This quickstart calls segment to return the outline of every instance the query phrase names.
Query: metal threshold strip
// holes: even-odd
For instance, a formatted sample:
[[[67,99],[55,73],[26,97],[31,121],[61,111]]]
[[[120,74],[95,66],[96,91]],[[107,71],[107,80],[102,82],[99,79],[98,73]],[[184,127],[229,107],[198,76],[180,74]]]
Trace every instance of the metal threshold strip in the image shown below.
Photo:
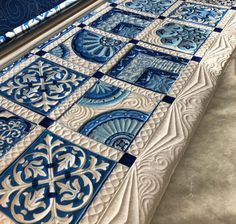
[[[53,36],[53,35],[67,27],[71,23],[72,23],[77,19],[81,17],[86,13],[101,5],[105,1],[99,0],[87,0],[85,1],[80,1],[74,5],[54,16],[41,24],[38,25],[24,34],[6,44],[0,48],[0,70],[34,48],[37,45],[43,42],[47,39]]]

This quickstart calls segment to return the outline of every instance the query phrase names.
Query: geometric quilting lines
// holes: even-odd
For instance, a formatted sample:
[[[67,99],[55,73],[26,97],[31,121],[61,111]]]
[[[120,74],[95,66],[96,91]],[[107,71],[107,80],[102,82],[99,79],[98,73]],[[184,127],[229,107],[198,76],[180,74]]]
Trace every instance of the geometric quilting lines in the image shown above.
[[[139,33],[146,27],[150,24],[153,19],[148,17],[139,15],[134,13],[127,12],[119,9],[113,8],[113,9],[106,13],[90,24],[92,27],[100,29],[104,31],[110,32],[114,34],[116,34],[129,38],[133,38]]]
[[[127,54],[121,60],[114,68],[109,71],[108,75],[142,87],[148,89],[158,92],[166,94],[169,90],[179,75],[182,70],[187,64],[189,60],[178,57],[169,55],[151,50],[146,49],[142,47],[136,46]]]

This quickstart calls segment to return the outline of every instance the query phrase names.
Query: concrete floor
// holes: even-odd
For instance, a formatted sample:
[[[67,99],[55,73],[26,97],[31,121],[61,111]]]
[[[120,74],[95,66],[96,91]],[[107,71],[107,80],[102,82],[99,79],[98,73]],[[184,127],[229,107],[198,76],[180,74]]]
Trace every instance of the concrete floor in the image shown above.
[[[198,129],[185,154],[172,177],[171,181],[163,198],[153,218],[151,224],[236,224],[236,52],[231,62],[228,66],[225,73],[214,97],[209,105],[208,109],[202,120]]]

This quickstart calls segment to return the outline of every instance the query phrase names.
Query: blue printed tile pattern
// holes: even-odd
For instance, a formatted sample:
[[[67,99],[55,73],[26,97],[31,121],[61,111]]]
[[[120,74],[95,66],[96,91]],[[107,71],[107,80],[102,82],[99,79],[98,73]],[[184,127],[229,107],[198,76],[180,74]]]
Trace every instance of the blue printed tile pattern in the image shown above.
[[[179,75],[183,68],[187,65],[188,61],[189,60],[173,56],[136,46],[123,58],[120,61],[108,74],[108,75],[136,85],[153,91],[162,93],[166,94],[169,90]]]
[[[59,122],[71,129],[77,131],[82,134],[101,143],[102,143],[119,150],[126,151],[131,143],[134,139],[143,125],[148,119],[156,105],[153,101],[144,96],[137,94],[131,92],[109,84],[99,80],[90,90],[86,92],[82,98],[68,111],[63,115]]]
[[[34,126],[33,124],[20,117],[15,115],[4,109],[0,107],[0,158],[6,154],[13,146],[23,138],[31,131]]]
[[[160,41],[164,46],[172,48],[176,48],[185,53],[190,53],[192,54],[196,52],[206,40],[210,34],[211,32],[210,30],[193,27],[191,26],[183,25],[175,23],[167,23],[161,28],[156,30],[156,35],[160,37]]]
[[[128,8],[139,11],[143,12],[150,13],[154,14],[158,16],[165,12],[168,8],[176,2],[176,0],[127,0],[123,5]]]
[[[72,53],[72,52],[79,57],[91,62],[96,63],[104,64],[119,51],[125,44],[124,42],[98,34],[94,32],[87,30],[80,30],[73,36],[72,40],[70,40],[60,44],[49,52],[50,53],[56,56],[70,61],[70,57]]]
[[[20,72],[13,77],[6,81],[0,85],[0,94],[24,106],[41,113],[44,115],[47,115],[76,90],[80,86],[89,78],[75,71],[74,71],[42,58],[39,58]]]
[[[0,210],[9,216],[13,220],[18,223],[54,223],[56,219],[64,223],[78,223],[81,217],[101,187],[103,183],[111,172],[115,165],[114,161],[103,157],[70,142],[46,130],[25,152],[0,175]]]
[[[149,113],[133,109],[125,109],[121,107],[119,108],[107,111],[107,107],[113,108],[112,107],[116,108],[117,103],[121,105],[129,98],[130,92],[109,84],[100,81],[95,84],[78,102],[79,105],[89,107],[97,108],[101,107],[104,108],[104,111],[96,116],[85,122],[85,124],[77,130],[82,134],[91,138],[97,141],[119,150],[126,151],[133,140],[143,125],[149,117]],[[131,104],[133,102],[128,100]]]
[[[171,13],[169,17],[174,19],[183,20],[181,21],[191,22],[212,27],[216,27],[217,25],[224,16],[228,10],[223,8],[219,8],[211,6],[206,6],[198,4],[184,2],[176,9]]]
[[[120,35],[129,38],[133,38],[147,27],[153,20],[153,19],[148,17],[139,15],[134,13],[124,11],[119,9],[113,8],[113,9],[103,15],[95,21],[90,24],[92,27],[100,29],[104,31],[110,32],[114,34]]]

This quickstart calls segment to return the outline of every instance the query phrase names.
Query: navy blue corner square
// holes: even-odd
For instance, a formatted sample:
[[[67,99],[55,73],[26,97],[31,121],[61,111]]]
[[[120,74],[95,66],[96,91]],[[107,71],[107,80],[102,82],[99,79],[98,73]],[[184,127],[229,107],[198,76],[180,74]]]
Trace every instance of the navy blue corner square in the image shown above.
[[[202,59],[202,57],[193,56],[191,60],[196,62],[200,62]]]
[[[134,45],[138,44],[139,41],[134,39],[132,39],[128,42],[134,44],[136,44]]]
[[[171,104],[174,102],[175,98],[167,95],[161,100],[164,102]]]
[[[119,159],[119,163],[120,163],[128,167],[131,167],[135,161],[136,159],[136,157],[128,153],[124,153],[120,160]]]
[[[115,7],[119,4],[113,3],[111,3],[110,5],[111,7]]]
[[[47,52],[43,50],[41,50],[37,52],[36,55],[41,56],[45,55]]]
[[[167,18],[164,16],[160,15],[158,18],[158,19],[165,20]]]
[[[47,117],[46,117],[38,124],[40,125],[46,128],[47,128],[53,124],[54,122],[55,121]]]
[[[236,10],[236,6],[231,8],[232,10]]]
[[[88,25],[82,23],[78,25],[78,27],[83,28],[87,26]]]
[[[99,71],[98,71],[92,75],[94,76],[92,77],[99,79],[101,79],[104,75],[105,74]]]
[[[222,28],[215,28],[214,31],[215,32],[221,33],[223,30]]]

